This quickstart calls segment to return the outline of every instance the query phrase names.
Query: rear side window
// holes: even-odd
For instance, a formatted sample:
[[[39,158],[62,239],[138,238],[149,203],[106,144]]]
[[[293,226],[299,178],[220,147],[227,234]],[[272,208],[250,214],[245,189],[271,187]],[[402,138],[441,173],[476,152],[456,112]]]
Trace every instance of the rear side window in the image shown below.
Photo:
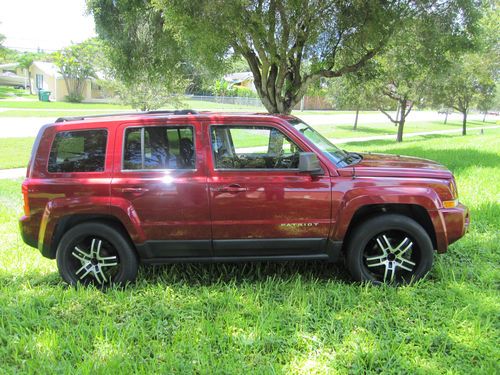
[[[104,171],[107,134],[107,130],[88,130],[86,131],[67,131],[57,133],[53,142],[50,154],[48,166],[48,171],[52,173],[63,172],[99,172]]]
[[[150,126],[152,127],[132,128],[126,128],[123,157],[123,170],[129,170],[184,169],[195,169],[195,160],[193,128],[189,126]]]

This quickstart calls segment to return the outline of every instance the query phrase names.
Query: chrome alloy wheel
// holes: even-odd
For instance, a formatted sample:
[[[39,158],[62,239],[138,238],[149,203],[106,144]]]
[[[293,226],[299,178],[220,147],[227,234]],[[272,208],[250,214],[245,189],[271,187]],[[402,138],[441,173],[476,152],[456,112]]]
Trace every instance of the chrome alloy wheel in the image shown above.
[[[390,283],[399,281],[410,278],[417,266],[419,252],[418,248],[406,233],[398,231],[390,231],[381,233],[372,238],[366,246],[364,254],[364,262],[369,271],[378,279],[383,282]]]
[[[75,245],[71,253],[72,256],[77,260],[75,268],[78,268],[74,273],[82,282],[92,278],[100,285],[111,281],[113,275],[119,267],[119,258],[112,246],[100,239],[96,238],[90,238]]]

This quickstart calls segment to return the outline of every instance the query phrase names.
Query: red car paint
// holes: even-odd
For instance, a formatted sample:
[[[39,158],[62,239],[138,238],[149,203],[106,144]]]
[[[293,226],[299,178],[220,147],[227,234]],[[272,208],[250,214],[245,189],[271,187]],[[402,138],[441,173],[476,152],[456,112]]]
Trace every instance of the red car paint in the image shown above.
[[[23,189],[25,200],[25,214],[20,220],[21,233],[26,243],[39,249],[45,257],[54,258],[58,243],[64,231],[84,220],[104,219],[119,223],[126,231],[143,261],[166,261],[170,258],[200,257],[204,258],[231,257],[234,240],[256,241],[256,248],[280,247],[279,239],[291,239],[310,244],[309,239],[321,239],[313,253],[327,251],[331,260],[335,258],[327,248],[331,242],[339,252],[353,224],[374,210],[403,209],[415,216],[428,232],[438,252],[445,252],[450,244],[464,235],[469,223],[468,209],[461,204],[451,208],[444,208],[442,202],[456,199],[453,176],[445,167],[428,160],[390,155],[364,154],[361,162],[352,166],[338,167],[314,144],[288,123],[295,117],[258,114],[210,113],[176,115],[159,113],[90,118],[47,125],[41,129],[34,146]],[[209,127],[221,125],[264,125],[276,128],[292,140],[304,151],[316,153],[325,174],[321,175],[304,174],[294,170],[219,170],[215,168]],[[150,171],[146,170],[122,171],[122,155],[125,127],[187,125],[194,127],[195,170]],[[47,168],[52,141],[59,131],[102,129],[107,131],[105,167],[103,172],[67,172],[49,173]],[[258,256],[260,252],[243,247],[238,254]],[[296,255],[308,255],[298,245]]]

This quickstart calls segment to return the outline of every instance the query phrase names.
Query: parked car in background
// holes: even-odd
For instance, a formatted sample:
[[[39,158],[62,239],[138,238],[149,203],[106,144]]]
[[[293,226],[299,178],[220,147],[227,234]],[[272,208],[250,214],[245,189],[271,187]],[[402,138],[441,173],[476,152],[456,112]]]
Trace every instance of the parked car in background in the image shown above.
[[[17,88],[25,88],[26,83],[26,79],[11,72],[5,72],[0,74],[0,85],[7,86],[11,86]]]
[[[354,280],[378,283],[404,283],[423,277],[432,267],[434,250],[441,253],[465,234],[469,223],[468,209],[459,202],[456,184],[451,171],[433,161],[411,157],[342,151],[297,117],[282,115],[197,112],[184,110],[70,118],[61,118],[41,129],[35,142],[23,185],[24,213],[20,220],[21,235],[28,245],[38,248],[45,257],[56,259],[61,277],[70,284],[123,284],[135,280],[139,263],[316,260],[331,262],[343,260]]]

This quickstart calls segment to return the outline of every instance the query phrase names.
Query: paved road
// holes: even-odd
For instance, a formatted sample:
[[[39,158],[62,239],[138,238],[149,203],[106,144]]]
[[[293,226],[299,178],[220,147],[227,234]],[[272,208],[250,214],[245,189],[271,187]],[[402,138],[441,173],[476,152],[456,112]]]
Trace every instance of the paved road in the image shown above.
[[[0,138],[25,137],[35,137],[41,126],[55,120],[54,118],[44,117],[0,117]],[[344,114],[328,115],[324,114],[306,115],[302,115],[298,114],[299,117],[311,125],[336,124],[341,124],[352,123],[354,120],[354,114]],[[407,121],[442,121],[444,117],[433,111],[415,111],[410,113]],[[358,121],[361,126],[364,123],[379,123],[388,122],[387,117],[381,113],[372,113],[370,114],[361,114]],[[460,114],[453,114],[449,116],[449,120],[461,120]],[[469,120],[482,119],[482,115],[470,115]]]

